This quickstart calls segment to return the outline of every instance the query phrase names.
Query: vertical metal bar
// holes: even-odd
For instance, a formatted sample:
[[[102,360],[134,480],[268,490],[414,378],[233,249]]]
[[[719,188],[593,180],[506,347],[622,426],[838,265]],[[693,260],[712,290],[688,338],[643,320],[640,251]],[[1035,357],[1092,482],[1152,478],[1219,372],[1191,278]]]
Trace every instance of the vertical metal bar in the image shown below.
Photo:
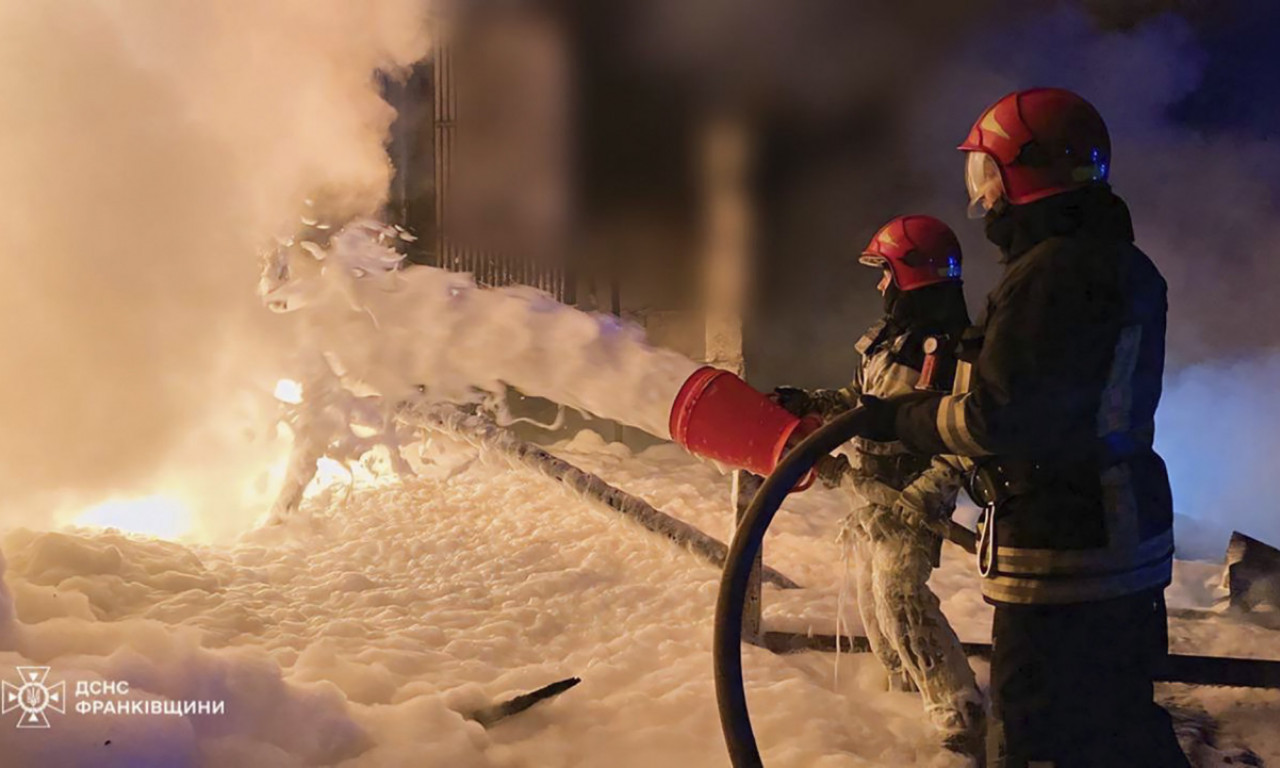
[[[762,637],[762,593],[761,578],[763,542],[755,555],[744,603],[742,637],[744,641],[757,644]],[[746,512],[763,482],[763,478],[743,470],[738,470],[733,473],[732,497],[735,510],[735,528],[742,523]]]
[[[459,242],[459,234],[451,224],[458,218],[453,191],[459,124],[465,118],[459,114],[459,88],[455,68],[457,63],[451,43],[439,42],[434,52],[434,133],[435,163],[436,264],[447,269],[469,272],[478,284],[492,287],[516,284],[526,285],[542,290],[562,302],[568,298],[570,290],[567,286],[566,271],[554,255],[539,254],[536,248],[505,253],[491,253]],[[467,173],[464,166],[459,172]]]
[[[453,137],[456,105],[453,80],[452,57],[448,44],[438,43],[435,49],[433,67],[434,101],[435,112],[434,129],[435,166],[436,266],[457,269],[457,256],[452,249],[448,232],[450,180],[452,171]]]

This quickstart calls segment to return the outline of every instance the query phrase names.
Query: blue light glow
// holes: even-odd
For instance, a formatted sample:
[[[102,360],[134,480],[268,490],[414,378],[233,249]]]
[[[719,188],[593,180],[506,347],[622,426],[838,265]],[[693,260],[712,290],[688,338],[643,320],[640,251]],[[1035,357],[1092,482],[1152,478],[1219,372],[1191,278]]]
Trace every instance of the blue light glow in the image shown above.
[[[1276,456],[1280,456],[1280,405],[1277,401],[1275,382],[1280,380],[1280,355],[1244,361],[1191,367],[1167,376],[1166,386],[1156,418],[1157,434],[1156,447],[1165,460],[1173,489],[1175,513],[1184,519],[1174,534],[1179,538],[1179,551],[1183,557],[1222,558],[1228,535],[1233,528],[1274,544],[1280,544],[1280,505],[1276,497]]]
[[[1107,180],[1109,172],[1109,164],[1106,159],[1102,157],[1102,154],[1099,148],[1095,147],[1091,153],[1091,160],[1098,171],[1097,180]]]

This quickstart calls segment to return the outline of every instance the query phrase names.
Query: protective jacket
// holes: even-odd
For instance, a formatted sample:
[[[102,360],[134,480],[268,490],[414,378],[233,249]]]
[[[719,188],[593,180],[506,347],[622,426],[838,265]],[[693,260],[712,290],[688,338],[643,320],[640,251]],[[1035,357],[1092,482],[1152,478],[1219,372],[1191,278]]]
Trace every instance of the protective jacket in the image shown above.
[[[862,395],[886,399],[920,392],[922,388],[945,392],[951,389],[956,367],[953,349],[969,322],[959,282],[927,286],[897,295],[886,304],[886,317],[872,326],[855,344],[860,360],[850,384],[837,390],[815,390],[809,393],[809,406],[828,419],[855,406]],[[949,478],[939,486],[956,486],[950,480],[955,471],[950,467],[932,467],[929,458],[913,452],[900,441],[882,442],[858,437],[852,441],[855,480],[861,484],[874,480],[899,492],[923,472],[934,472]],[[955,499],[932,497],[928,501],[948,518]],[[932,346],[933,354],[926,352],[926,346]]]
[[[953,393],[907,401],[897,412],[896,431],[905,446],[922,455],[949,453],[972,459],[977,468],[971,492],[989,508],[980,547],[986,597],[995,602],[1059,604],[1107,599],[1165,586],[1170,582],[1173,549],[1171,495],[1164,463],[1153,449],[1154,416],[1161,392],[1167,303],[1165,282],[1149,258],[1136,247],[1127,206],[1104,185],[1100,184],[989,215],[988,236],[1004,253],[1005,273],[988,300],[983,319],[962,340]]]
[[[935,566],[960,487],[973,465],[957,456],[931,457],[916,454],[900,441],[882,442],[859,437],[851,441],[850,462],[837,474],[819,472],[825,484],[831,487],[847,482],[857,495],[879,510],[876,523],[926,533],[931,539]],[[919,395],[923,388],[950,392],[957,365],[953,351],[968,321],[962,306],[950,306],[941,315],[950,316],[949,322],[933,322],[903,330],[892,318],[877,322],[855,345],[862,359],[849,386],[834,390],[815,390],[809,393],[809,406],[828,419],[855,406],[863,394],[884,399],[907,395]],[[929,297],[935,307],[950,301],[963,302],[958,289],[952,297]]]
[[[863,394],[884,398],[914,392],[920,377],[924,358],[922,332],[898,331],[886,321],[882,320],[873,326],[855,345],[861,359],[851,383],[838,391],[841,398],[840,411],[852,408]],[[914,455],[899,441],[884,443],[856,437],[853,442],[858,453],[864,456],[885,457],[884,461],[868,462],[869,473],[901,490],[903,480],[928,466],[928,461]]]

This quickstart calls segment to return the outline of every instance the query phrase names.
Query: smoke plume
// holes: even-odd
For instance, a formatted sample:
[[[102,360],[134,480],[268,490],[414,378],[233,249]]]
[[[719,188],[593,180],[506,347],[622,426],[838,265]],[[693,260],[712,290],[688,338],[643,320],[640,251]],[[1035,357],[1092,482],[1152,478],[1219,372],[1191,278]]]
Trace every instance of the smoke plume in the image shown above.
[[[396,70],[426,55],[427,18],[422,0],[361,2],[299,0],[194,2],[159,0],[69,0],[58,3],[5,3],[0,12],[0,304],[0,475],[5,523],[39,523],[69,504],[84,504],[104,496],[177,491],[215,506],[235,499],[248,468],[267,459],[258,429],[285,341],[254,296],[259,248],[296,222],[304,198],[325,192],[342,214],[375,209],[391,176],[382,141],[394,112],[379,97],[374,70]]]

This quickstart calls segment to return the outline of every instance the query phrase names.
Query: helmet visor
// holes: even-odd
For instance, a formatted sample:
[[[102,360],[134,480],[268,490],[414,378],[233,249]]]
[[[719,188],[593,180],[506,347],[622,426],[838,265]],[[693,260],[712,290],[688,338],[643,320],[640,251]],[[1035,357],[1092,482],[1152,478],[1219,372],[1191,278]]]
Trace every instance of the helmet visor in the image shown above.
[[[1003,184],[997,164],[993,157],[985,152],[971,151],[966,154],[966,185],[969,198],[968,217],[972,219],[982,218],[991,207],[1004,193]]]

